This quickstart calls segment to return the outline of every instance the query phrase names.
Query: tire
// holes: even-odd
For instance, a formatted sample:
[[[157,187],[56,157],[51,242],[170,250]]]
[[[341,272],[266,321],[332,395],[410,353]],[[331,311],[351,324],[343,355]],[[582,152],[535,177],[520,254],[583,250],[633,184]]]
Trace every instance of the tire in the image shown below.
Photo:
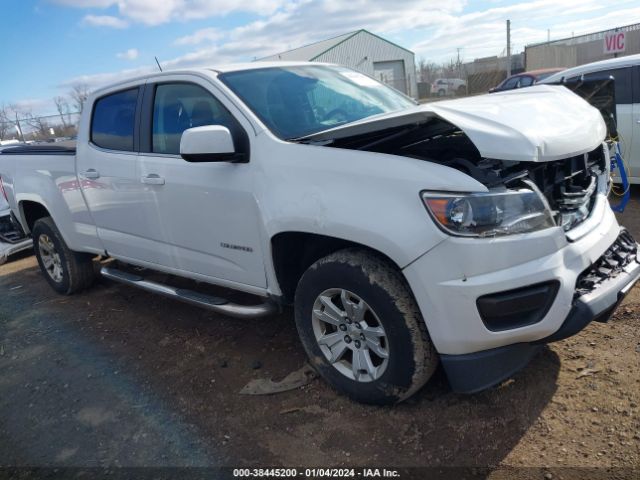
[[[462,96],[466,95],[466,87],[461,85],[461,86],[458,87],[457,92],[458,96]]]
[[[295,298],[295,320],[300,338],[312,365],[325,380],[338,391],[359,402],[380,405],[397,403],[409,397],[424,385],[432,375],[438,365],[438,356],[429,337],[425,323],[402,275],[396,267],[386,260],[362,249],[344,249],[318,260],[304,273],[297,287]]]
[[[50,217],[43,217],[35,222],[32,233],[36,258],[45,278],[53,289],[60,294],[69,295],[92,286],[95,279],[92,256],[88,254],[73,252],[68,248],[59,231]]]
[[[440,89],[439,91],[438,89],[438,97],[444,97],[446,93],[444,89]]]

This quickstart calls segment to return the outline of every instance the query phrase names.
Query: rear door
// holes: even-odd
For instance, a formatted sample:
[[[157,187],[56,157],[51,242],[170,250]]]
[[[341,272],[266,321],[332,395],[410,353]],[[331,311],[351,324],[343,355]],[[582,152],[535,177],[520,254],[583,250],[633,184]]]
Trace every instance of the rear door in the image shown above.
[[[145,211],[142,222],[151,242],[160,250],[169,253],[172,267],[191,274],[258,287],[266,287],[266,280],[263,260],[259,208],[253,193],[253,163],[210,162],[202,163],[185,161],[179,154],[181,134],[187,128],[208,125],[223,125],[233,133],[236,151],[248,151],[249,139],[246,128],[238,119],[238,112],[227,100],[212,93],[213,85],[200,77],[185,75],[159,77],[157,84],[150,80],[146,88],[143,110],[139,175],[144,188],[142,205]]]
[[[610,107],[606,101],[610,96],[607,90],[603,88],[598,88],[598,84],[612,77],[614,81],[615,111],[615,128],[621,150],[629,176],[640,176],[640,97],[640,87],[638,75],[638,67],[624,67],[615,69],[604,70],[567,78],[566,83],[567,87],[579,94],[602,112],[606,119]]]
[[[632,93],[632,111],[633,123],[632,146],[630,150],[629,160],[631,175],[636,178],[640,179],[640,66],[635,66],[632,70],[631,95]]]
[[[137,119],[142,98],[143,86],[133,85],[109,93],[98,98],[93,102],[87,142],[78,142],[77,153],[77,169],[78,179],[83,195],[98,231],[98,235],[108,253],[115,256],[132,257],[138,256],[136,246],[145,233],[139,228],[141,211],[139,203],[140,184],[137,172]],[[153,255],[141,255],[147,260],[153,259]]]
[[[640,136],[638,132],[636,120],[638,116],[637,105],[634,105],[633,98],[633,83],[632,81],[633,69],[630,67],[609,70],[605,72],[614,77],[615,83],[616,111],[617,128],[620,145],[623,156],[628,172],[632,176],[637,176],[640,165]]]

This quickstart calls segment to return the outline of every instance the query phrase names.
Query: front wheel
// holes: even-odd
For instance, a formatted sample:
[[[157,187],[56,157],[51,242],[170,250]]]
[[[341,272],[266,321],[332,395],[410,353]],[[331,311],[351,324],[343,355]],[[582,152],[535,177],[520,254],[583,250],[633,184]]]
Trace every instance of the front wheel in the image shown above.
[[[424,385],[434,372],[438,362],[438,357],[428,335],[424,321],[402,276],[396,267],[384,259],[360,249],[346,249],[327,256],[313,264],[305,273],[299,283],[295,299],[295,315],[298,331],[304,347],[313,365],[324,379],[339,391],[360,402],[374,404],[392,404],[406,399]]]
[[[68,248],[58,229],[50,217],[45,217],[36,221],[32,230],[34,248],[39,265],[47,281],[54,290],[61,294],[68,295],[89,287],[93,283],[95,276],[93,266],[92,255],[74,252]]]

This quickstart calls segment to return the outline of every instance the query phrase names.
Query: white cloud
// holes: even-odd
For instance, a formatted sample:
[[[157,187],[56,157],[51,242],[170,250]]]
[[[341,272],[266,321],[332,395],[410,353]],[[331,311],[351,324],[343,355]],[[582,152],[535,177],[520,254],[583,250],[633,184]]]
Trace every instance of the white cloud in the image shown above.
[[[48,111],[49,107],[53,104],[52,100],[40,99],[25,99],[14,102],[12,105],[18,112],[25,113],[37,112]]]
[[[85,25],[103,27],[113,28],[118,29],[123,29],[128,27],[128,23],[124,20],[120,18],[112,16],[104,15],[86,15],[81,22]]]
[[[478,57],[504,54],[506,47],[506,18],[511,20],[513,52],[521,52],[527,44],[546,41],[548,28],[551,33],[551,40],[613,28],[640,20],[640,8],[634,0],[619,0],[617,8],[612,10],[608,5],[598,0],[535,0],[461,15],[452,16],[435,29],[428,37],[408,47],[416,52],[416,57],[423,57],[429,60],[444,61],[454,57],[457,48],[462,47],[463,60],[471,60]]]
[[[362,28],[369,30],[416,52],[416,60],[421,58],[442,63],[456,56],[456,48],[461,47],[463,59],[468,61],[478,57],[502,54],[505,49],[505,20],[511,18],[513,52],[520,52],[526,44],[546,40],[548,27],[552,39],[607,29],[640,21],[640,7],[637,0],[616,0],[616,9],[601,0],[522,0],[516,4],[494,0],[484,3],[488,7],[480,10],[477,3],[466,0],[404,0],[400,2],[385,0],[257,0],[250,2],[223,0],[48,0],[63,5],[81,8],[110,9],[96,12],[114,15],[89,15],[85,23],[119,28],[136,24],[156,25],[173,21],[186,22],[191,19],[219,17],[233,11],[253,12],[256,19],[238,27],[225,29],[219,25],[225,22],[212,23],[215,27],[201,29],[167,43],[185,49],[184,54],[160,61],[165,69],[209,66],[250,60]],[[60,87],[65,91],[72,83],[83,82],[94,88],[130,77],[157,71],[157,67],[151,60],[148,65],[139,68],[81,76],[63,83]],[[169,45],[157,45],[162,50]]]
[[[117,3],[117,0],[49,0],[55,3],[67,6],[75,7],[88,8],[106,8]]]
[[[61,83],[58,88],[64,92],[68,91],[72,87],[79,84],[83,85],[87,85],[88,89],[92,91],[100,87],[124,80],[128,78],[132,78],[153,72],[157,72],[157,66],[148,65],[148,66],[126,69],[115,72],[109,72],[87,75],[83,75],[75,77]]]
[[[204,42],[214,42],[221,39],[224,35],[216,28],[206,28],[197,31],[190,35],[184,36],[179,38],[174,41],[174,45],[195,45],[200,44]]]
[[[399,43],[398,36],[409,34],[418,40],[405,46],[415,51],[417,61],[420,57],[438,62],[447,61],[455,56],[459,46],[465,60],[504,53],[505,46],[505,19],[512,19],[512,40],[515,52],[522,50],[525,44],[545,40],[549,27],[554,38],[604,29],[629,23],[640,18],[640,7],[636,7],[633,0],[619,0],[618,9],[611,10],[599,0],[536,0],[503,6],[499,5],[484,10],[465,13],[466,0],[404,0],[400,9],[396,3],[385,0],[296,0],[288,3],[273,13],[241,26],[226,31],[210,28],[199,30],[190,35],[178,38],[173,43],[180,46],[198,46],[193,50],[173,58],[161,61],[164,69],[212,66],[227,63],[250,60],[362,28],[367,29]],[[79,80],[98,87],[116,79],[157,70],[151,63],[144,71],[140,69],[86,76]],[[214,0],[179,0],[185,5],[211,6],[218,3]],[[121,3],[142,5],[152,0],[120,0]],[[173,11],[178,0],[165,0],[168,10]],[[581,12],[573,16],[572,11]]]
[[[117,53],[116,56],[118,58],[132,61],[133,60],[137,59],[139,55],[139,51],[135,48],[131,48],[123,52]]]
[[[174,20],[183,21],[206,18],[225,15],[229,13],[238,11],[252,13],[260,15],[269,15],[281,7],[287,0],[255,0],[244,2],[224,0],[94,0],[49,0],[61,5],[79,8],[99,8],[103,9],[116,7],[121,21],[129,23],[140,23],[148,25],[160,25]]]

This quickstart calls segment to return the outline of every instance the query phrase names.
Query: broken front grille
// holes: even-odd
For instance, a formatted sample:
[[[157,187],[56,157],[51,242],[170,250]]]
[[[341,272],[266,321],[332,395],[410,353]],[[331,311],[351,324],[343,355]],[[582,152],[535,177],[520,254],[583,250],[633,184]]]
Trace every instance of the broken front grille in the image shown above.
[[[567,231],[576,226],[588,217],[595,202],[598,180],[598,176],[606,172],[606,160],[603,147],[599,147],[589,153],[532,167],[529,175],[546,198],[553,213],[557,224]]]
[[[609,278],[613,278],[620,274],[626,266],[637,260],[637,245],[634,239],[628,231],[624,230],[602,256],[586,270],[579,275],[577,280],[575,293],[574,297],[577,298],[592,291],[601,283]]]

